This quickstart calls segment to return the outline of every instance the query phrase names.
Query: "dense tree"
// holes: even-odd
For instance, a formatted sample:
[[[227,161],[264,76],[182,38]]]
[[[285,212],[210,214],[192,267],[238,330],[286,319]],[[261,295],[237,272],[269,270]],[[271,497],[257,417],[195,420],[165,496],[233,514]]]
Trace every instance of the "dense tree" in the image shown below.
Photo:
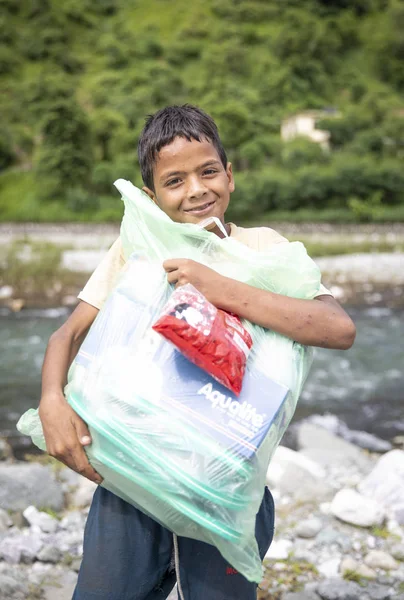
[[[234,0],[156,1],[152,9],[147,1],[111,0],[18,0],[0,0],[0,74],[4,91],[0,98],[1,133],[0,152],[1,185],[4,198],[15,182],[11,175],[17,172],[30,188],[30,216],[35,204],[44,219],[50,198],[56,198],[74,218],[98,215],[102,218],[118,218],[120,213],[111,193],[113,180],[122,176],[140,184],[135,148],[146,115],[167,104],[193,102],[210,112],[218,123],[226,150],[235,167],[237,184],[231,208],[234,218],[247,218],[267,211],[345,207],[356,218],[381,218],[384,208],[404,205],[404,185],[400,163],[404,156],[404,36],[404,5],[402,0]],[[325,109],[315,125],[330,132],[330,152],[304,138],[285,143],[280,136],[282,120],[307,109]]]

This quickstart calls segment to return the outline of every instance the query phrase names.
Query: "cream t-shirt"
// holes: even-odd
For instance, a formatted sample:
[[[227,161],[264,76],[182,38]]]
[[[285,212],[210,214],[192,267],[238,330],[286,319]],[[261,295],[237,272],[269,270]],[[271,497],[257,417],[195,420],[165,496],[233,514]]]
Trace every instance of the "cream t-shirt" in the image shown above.
[[[113,287],[119,273],[125,263],[121,241],[119,237],[111,247],[104,258],[93,273],[84,288],[77,297],[98,309],[102,309],[101,308]],[[230,223],[230,236],[249,247],[258,251],[264,251],[269,249],[272,245],[282,243],[289,243],[288,240],[272,229],[267,227],[243,228]],[[322,285],[317,297],[321,295],[332,295],[330,291]]]

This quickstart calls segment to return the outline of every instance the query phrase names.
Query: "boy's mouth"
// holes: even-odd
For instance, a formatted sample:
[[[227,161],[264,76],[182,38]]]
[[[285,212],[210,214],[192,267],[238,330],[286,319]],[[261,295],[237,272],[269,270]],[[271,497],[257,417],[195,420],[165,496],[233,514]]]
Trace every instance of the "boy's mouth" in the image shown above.
[[[204,214],[209,211],[211,207],[215,204],[215,200],[210,202],[206,203],[197,207],[194,207],[190,209],[185,209],[187,210],[183,211],[191,214],[195,214],[199,215]]]

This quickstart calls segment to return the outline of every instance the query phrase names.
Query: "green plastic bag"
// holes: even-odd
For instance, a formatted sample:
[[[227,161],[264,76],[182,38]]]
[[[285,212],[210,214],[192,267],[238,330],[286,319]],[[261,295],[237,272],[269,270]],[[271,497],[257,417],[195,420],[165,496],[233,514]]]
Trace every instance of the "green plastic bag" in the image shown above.
[[[125,213],[121,228],[122,243],[127,262],[114,289],[97,317],[70,370],[65,394],[70,405],[89,425],[93,442],[86,450],[91,464],[104,478],[103,486],[134,505],[178,535],[202,540],[216,546],[229,563],[251,581],[261,581],[262,568],[255,536],[255,517],[262,500],[269,461],[293,415],[299,395],[311,364],[312,350],[274,332],[243,321],[254,340],[239,399],[185,358],[168,342],[151,329],[172,292],[161,263],[168,258],[189,258],[205,264],[226,276],[269,291],[304,299],[312,299],[319,292],[320,272],[300,243],[278,244],[266,252],[255,252],[231,238],[222,239],[196,225],[175,223],[144,194],[127,181],[118,180],[115,184],[124,199]],[[21,432],[31,436],[35,444],[45,450],[45,443],[37,411],[31,410],[21,417],[18,427]]]

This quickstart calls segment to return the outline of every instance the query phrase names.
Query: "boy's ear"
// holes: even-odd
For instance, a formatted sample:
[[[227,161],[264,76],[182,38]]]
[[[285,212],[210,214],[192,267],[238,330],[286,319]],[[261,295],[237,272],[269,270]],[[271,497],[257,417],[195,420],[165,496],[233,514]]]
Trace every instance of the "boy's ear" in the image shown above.
[[[233,173],[232,169],[232,165],[229,161],[227,164],[226,171],[226,173],[228,178],[229,184],[229,190],[231,194],[235,189],[235,185]]]
[[[145,186],[143,186],[142,189],[151,199],[151,200],[157,204],[157,202],[155,194],[151,189]]]

